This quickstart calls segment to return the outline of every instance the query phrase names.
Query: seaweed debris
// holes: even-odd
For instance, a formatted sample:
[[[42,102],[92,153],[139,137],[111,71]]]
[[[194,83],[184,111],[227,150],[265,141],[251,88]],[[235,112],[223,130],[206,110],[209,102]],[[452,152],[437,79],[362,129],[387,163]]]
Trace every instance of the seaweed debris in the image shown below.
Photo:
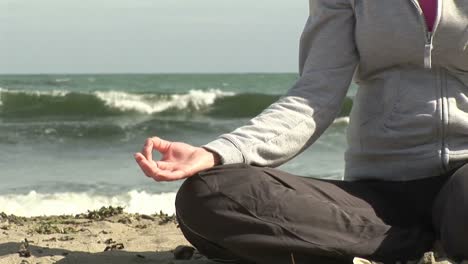
[[[47,222],[41,222],[33,231],[39,234],[55,234],[53,233],[68,234],[76,233],[81,230],[76,230],[75,228],[68,226],[62,228],[54,224]]]
[[[159,225],[162,225],[170,223],[177,223],[176,215],[175,214],[171,215],[169,215],[160,211],[159,214],[155,214],[154,216],[158,218],[159,218]]]
[[[115,244],[107,246],[106,247],[104,250],[105,251],[111,251],[124,249],[124,247],[123,243],[119,243]]]
[[[119,206],[117,207],[110,206],[108,207],[103,206],[98,210],[91,210],[93,211],[88,210],[88,212],[84,214],[80,214],[76,215],[76,218],[84,218],[92,220],[104,220],[107,218],[117,215],[123,214],[123,210],[124,208]]]
[[[111,238],[108,239],[103,242],[107,245],[104,251],[111,251],[124,249],[124,247],[123,243],[118,243]]]
[[[31,253],[29,249],[29,242],[25,237],[24,241],[20,244],[18,252],[20,257],[25,257],[27,258],[31,256]]]
[[[22,226],[26,220],[26,218],[25,217],[21,217],[13,215],[14,214],[7,215],[6,213],[2,212],[0,214],[0,222],[4,222],[11,223]]]

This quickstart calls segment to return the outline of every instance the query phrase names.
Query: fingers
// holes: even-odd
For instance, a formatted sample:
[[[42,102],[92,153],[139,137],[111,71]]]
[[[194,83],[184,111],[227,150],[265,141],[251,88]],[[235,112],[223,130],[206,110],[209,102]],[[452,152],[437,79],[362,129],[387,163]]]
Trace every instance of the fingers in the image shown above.
[[[158,137],[152,137],[151,140],[153,144],[153,148],[162,153],[164,153],[168,151],[171,145],[171,142],[164,140]]]
[[[134,155],[136,161],[146,176],[150,177],[158,181],[171,181],[180,179],[188,177],[189,175],[183,171],[177,170],[174,163],[160,161],[154,162],[152,153],[153,149],[154,149],[164,155],[167,151],[168,152],[171,145],[171,142],[162,139],[158,137],[153,137],[146,140],[141,152]]]
[[[135,159],[137,163],[141,169],[147,177],[151,177],[151,171],[147,169],[150,167],[152,167],[147,163],[149,163],[145,156],[141,153],[136,153],[134,156]]]
[[[168,151],[169,148],[171,144],[171,142],[162,139],[158,137],[152,137],[154,138],[149,138],[146,140],[141,152],[145,157],[149,161],[153,160],[152,152],[154,148],[155,149],[161,153],[163,154]]]
[[[145,156],[141,153],[135,153],[135,159],[138,164],[146,176],[150,177],[157,181],[173,181],[182,179],[191,176],[183,170],[174,170],[173,165],[167,162],[160,162],[160,161],[156,163],[152,161],[147,160]]]
[[[162,170],[174,170],[175,168],[175,166],[173,162],[157,161],[156,163],[157,167],[161,169]]]
[[[153,160],[152,156],[153,146],[153,141],[151,139],[147,139],[142,149],[142,153],[146,158],[148,160]]]
[[[152,178],[156,178],[158,175],[160,171],[157,167],[154,162],[148,161],[145,156],[141,153],[136,153],[135,155],[135,159],[142,170],[145,174],[147,176]]]
[[[157,177],[152,177],[157,181],[174,181],[182,179],[189,177],[184,171],[177,170],[175,171],[171,171],[161,170]]]

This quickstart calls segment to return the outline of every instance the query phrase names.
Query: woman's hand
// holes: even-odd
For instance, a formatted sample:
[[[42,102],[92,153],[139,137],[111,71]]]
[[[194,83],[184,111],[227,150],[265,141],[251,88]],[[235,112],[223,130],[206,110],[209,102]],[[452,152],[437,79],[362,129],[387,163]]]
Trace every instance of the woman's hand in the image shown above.
[[[179,142],[170,142],[157,137],[153,137],[146,140],[145,144],[141,152],[135,154],[135,160],[146,175],[158,181],[173,181],[178,180],[192,176],[200,171],[210,168],[220,163],[220,159],[217,154],[210,152],[203,148],[195,147],[185,143]],[[156,150],[162,154],[162,159],[159,161],[153,161],[152,154],[153,149]]]

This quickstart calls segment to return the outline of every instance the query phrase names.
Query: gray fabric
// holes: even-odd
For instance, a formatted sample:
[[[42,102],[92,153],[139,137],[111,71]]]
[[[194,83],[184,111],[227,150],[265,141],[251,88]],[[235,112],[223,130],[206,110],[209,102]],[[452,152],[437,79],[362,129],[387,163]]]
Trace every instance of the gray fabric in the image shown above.
[[[310,14],[300,41],[300,77],[295,85],[281,98],[244,126],[203,146],[221,155],[223,164],[239,163],[275,167],[293,158],[315,141],[334,120],[353,78],[360,87],[355,98],[348,131],[348,148],[345,156],[346,162],[345,179],[352,180],[373,178],[396,181],[418,179],[442,174],[452,169],[468,159],[468,26],[468,2],[459,0],[439,0],[440,19],[433,36],[431,55],[431,68],[425,68],[425,53],[427,49],[424,19],[418,8],[417,0],[399,0],[385,1],[363,0],[310,0]]]

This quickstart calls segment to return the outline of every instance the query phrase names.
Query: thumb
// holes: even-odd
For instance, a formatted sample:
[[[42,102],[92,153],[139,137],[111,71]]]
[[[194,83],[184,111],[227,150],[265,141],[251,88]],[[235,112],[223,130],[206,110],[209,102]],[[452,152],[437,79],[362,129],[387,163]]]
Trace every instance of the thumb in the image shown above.
[[[158,137],[155,137],[151,138],[151,139],[153,143],[153,148],[157,150],[158,152],[162,153],[166,153],[169,149],[172,143],[172,142],[164,140]]]

